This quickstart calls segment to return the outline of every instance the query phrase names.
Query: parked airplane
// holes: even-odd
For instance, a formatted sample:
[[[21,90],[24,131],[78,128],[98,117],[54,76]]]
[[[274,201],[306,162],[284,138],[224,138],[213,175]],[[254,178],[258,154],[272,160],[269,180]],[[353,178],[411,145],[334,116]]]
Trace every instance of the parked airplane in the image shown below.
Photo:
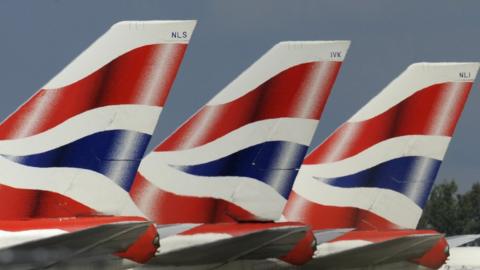
[[[442,265],[448,254],[447,242],[437,232],[415,230],[429,194],[478,70],[479,63],[418,63],[412,65],[380,93],[339,128],[305,158],[284,211],[285,220],[298,221],[310,225],[315,230],[350,228],[356,229],[318,247],[314,258],[305,268],[338,268],[373,267],[389,269],[416,269],[420,267],[436,269]]]
[[[146,220],[126,192],[131,184],[184,55],[190,37],[195,26],[196,21],[134,21],[117,23],[3,122],[0,126],[0,263],[4,266],[24,262],[26,268],[56,264],[65,259],[92,251],[94,255],[112,254],[138,262],[145,262],[152,257],[158,246],[158,235],[154,226]],[[38,247],[49,253],[38,260],[32,254]],[[94,206],[97,211],[89,211]],[[66,250],[58,253],[59,248]]]
[[[153,263],[160,265],[194,265],[214,263],[224,263],[241,258],[246,259],[281,257],[293,264],[302,264],[313,256],[313,234],[301,223],[256,223],[208,224],[204,223],[270,220],[279,218],[294,179],[308,147],[349,45],[349,41],[300,41],[296,42],[282,42],[276,45],[218,94],[181,126],[142,161],[130,193],[134,201],[145,214],[158,225],[161,238],[161,248]],[[201,252],[208,249],[210,253]]]

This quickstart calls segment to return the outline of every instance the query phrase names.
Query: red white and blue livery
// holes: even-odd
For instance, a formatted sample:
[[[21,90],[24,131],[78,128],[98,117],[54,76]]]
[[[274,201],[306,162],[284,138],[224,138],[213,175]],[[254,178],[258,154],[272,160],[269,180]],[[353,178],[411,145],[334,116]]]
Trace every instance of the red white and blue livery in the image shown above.
[[[130,198],[128,192],[176,75],[195,25],[196,21],[132,21],[117,23],[5,120],[0,126],[0,218],[57,217],[95,214],[128,215],[138,216],[143,214]],[[180,36],[176,33],[186,33]]]
[[[306,269],[348,269],[352,268],[385,269],[438,269],[448,257],[448,246],[444,237],[436,231],[415,230],[453,133],[466,101],[479,67],[479,63],[418,63],[412,65],[307,156],[303,163],[284,211],[284,219],[301,222],[310,225],[314,231],[325,230],[351,229],[352,231],[318,246],[313,259],[306,264]]]
[[[478,63],[419,63],[409,66],[403,73],[338,129],[306,157],[293,187],[284,215],[289,220],[298,220],[312,225],[314,229],[339,228],[386,229],[399,228],[416,228],[437,173],[446,151],[478,70]]]
[[[297,41],[293,42],[282,42],[276,45],[227,86],[181,126],[142,161],[130,193],[136,204],[147,216],[158,224],[193,223],[206,223],[237,220],[277,220],[280,216],[299,168],[305,155],[349,45],[349,41]]]

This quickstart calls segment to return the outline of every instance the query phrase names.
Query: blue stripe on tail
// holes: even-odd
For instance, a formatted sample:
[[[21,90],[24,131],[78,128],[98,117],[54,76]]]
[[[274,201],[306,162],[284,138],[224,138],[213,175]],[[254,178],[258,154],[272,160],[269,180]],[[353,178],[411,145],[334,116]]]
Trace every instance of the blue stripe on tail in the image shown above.
[[[151,136],[140,132],[121,130],[112,130],[95,133],[63,146],[46,152],[24,156],[3,156],[13,161],[27,166],[47,168],[48,167],[65,167],[78,168],[90,170],[103,174],[119,185],[124,189],[128,191],[131,186],[139,165]]]
[[[186,166],[170,165],[173,167],[193,175],[213,177],[229,176],[246,177],[254,178],[271,186],[280,194],[287,199],[291,189],[295,178],[302,163],[308,147],[304,145],[282,141],[271,141],[246,148],[219,159],[202,164]]]
[[[332,186],[347,188],[370,187],[389,189],[404,194],[422,208],[424,207],[442,161],[424,157],[409,156],[395,159],[384,162],[373,167],[351,175],[334,178],[316,178]]]

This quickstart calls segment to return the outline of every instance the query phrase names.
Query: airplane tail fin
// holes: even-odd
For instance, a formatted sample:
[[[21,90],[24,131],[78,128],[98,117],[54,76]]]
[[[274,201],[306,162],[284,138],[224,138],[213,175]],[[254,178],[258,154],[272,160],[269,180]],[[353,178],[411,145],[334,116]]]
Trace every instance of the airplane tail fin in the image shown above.
[[[453,133],[466,101],[479,67],[479,63],[417,63],[410,66],[397,78],[346,122],[337,129],[321,144],[307,156],[301,168],[284,212],[285,217],[289,220],[301,221],[313,225],[313,229],[336,228],[412,228],[416,227]]]
[[[185,223],[196,223],[234,220],[269,220],[279,218],[294,179],[308,147],[349,45],[349,41],[298,41],[294,42],[282,42],[276,45],[226,87],[182,125],[143,160],[131,191],[131,196],[143,212],[158,224]]]
[[[128,206],[112,199],[115,195],[104,196],[94,187],[107,187],[112,180],[125,190],[129,189],[181,63],[196,21],[124,21],[114,25],[4,121],[0,125],[0,198],[16,202],[12,208],[11,203],[0,203],[2,216],[22,217],[36,215],[49,215],[61,208],[67,197],[89,206],[96,205],[94,192],[106,201],[97,210],[116,213],[123,212],[119,208]],[[65,194],[65,198],[56,198]],[[38,190],[45,191],[41,195]]]

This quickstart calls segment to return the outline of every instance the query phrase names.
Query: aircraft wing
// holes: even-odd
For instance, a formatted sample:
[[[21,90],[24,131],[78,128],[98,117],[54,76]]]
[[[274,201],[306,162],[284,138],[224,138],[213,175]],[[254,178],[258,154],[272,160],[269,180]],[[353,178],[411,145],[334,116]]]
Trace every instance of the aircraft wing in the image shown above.
[[[9,247],[0,249],[0,269],[43,269],[66,263],[69,264],[77,264],[81,262],[90,262],[108,255],[125,250],[139,238],[147,229],[150,224],[149,222],[127,222],[123,223],[108,224],[73,232],[27,242]]]
[[[423,235],[410,235],[381,242],[369,244],[364,246],[353,248],[335,253],[314,258],[314,259],[305,265],[305,269],[332,269],[366,267],[386,263],[391,263],[413,259],[417,258],[421,256],[435,245],[439,241],[442,236],[441,234],[427,234]]]
[[[458,247],[469,243],[480,239],[480,234],[472,234],[468,235],[459,235],[447,237],[446,239],[448,243],[449,247]]]
[[[160,265],[167,266],[178,265],[176,266],[185,265],[224,264],[239,259],[254,259],[277,258],[287,254],[305,235],[308,229],[306,226],[296,226],[298,227],[272,228],[263,230],[212,242],[179,249],[164,253],[160,253],[149,261],[147,265]]]

